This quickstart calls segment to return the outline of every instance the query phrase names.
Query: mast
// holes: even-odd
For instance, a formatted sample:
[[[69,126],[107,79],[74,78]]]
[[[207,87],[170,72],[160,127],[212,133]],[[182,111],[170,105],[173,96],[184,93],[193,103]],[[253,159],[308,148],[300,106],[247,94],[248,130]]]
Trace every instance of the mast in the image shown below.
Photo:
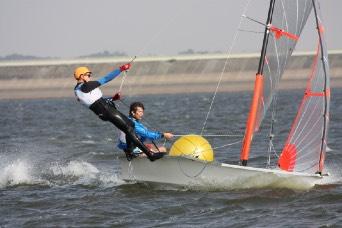
[[[272,22],[273,11],[274,11],[275,0],[270,0],[268,15],[264,35],[262,48],[259,63],[258,70],[255,81],[253,97],[248,117],[242,149],[240,155],[240,161],[241,165],[246,166],[248,161],[251,144],[254,134],[256,121],[257,113],[263,87],[263,71],[265,59],[270,32],[270,28],[269,26]]]
[[[322,133],[321,147],[320,152],[319,164],[319,168],[318,173],[321,174],[323,169],[324,162],[325,156],[325,147],[326,143],[327,127],[328,109],[328,105],[327,96],[329,96],[329,91],[327,91],[327,72],[324,57],[324,50],[321,32],[322,32],[318,17],[316,6],[316,1],[312,0],[315,16],[316,23],[319,39],[321,55],[321,59],[323,67],[324,75],[324,102],[325,100],[324,109],[324,116],[323,121],[324,121]]]

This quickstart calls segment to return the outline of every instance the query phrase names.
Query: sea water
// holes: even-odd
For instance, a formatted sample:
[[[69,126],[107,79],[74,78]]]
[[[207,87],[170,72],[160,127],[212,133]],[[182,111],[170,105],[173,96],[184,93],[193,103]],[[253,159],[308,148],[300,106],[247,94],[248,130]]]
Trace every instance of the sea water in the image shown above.
[[[1,119],[0,146],[0,227],[90,226],[118,226],[141,227],[162,226],[239,227],[243,226],[274,227],[308,227],[342,225],[341,213],[342,209],[341,159],[342,137],[342,90],[333,90],[328,144],[331,150],[327,154],[326,169],[331,175],[325,184],[301,191],[288,188],[264,188],[236,189],[213,191],[199,191],[168,186],[155,186],[144,184],[128,184],[121,180],[119,174],[118,156],[123,155],[116,147],[118,131],[108,122],[103,122],[72,98],[31,100],[0,100]],[[123,101],[117,103],[122,112],[127,113],[127,106],[130,102],[138,100],[145,104],[145,124],[156,130],[173,132],[177,134],[200,134],[231,135],[227,137],[208,137],[209,142],[216,148],[215,155],[217,160],[237,165],[239,158],[239,152],[250,100],[250,93],[219,93],[212,105],[212,94],[147,95],[136,97],[126,97]],[[275,127],[275,154],[271,154],[272,165],[276,163],[276,155],[281,149],[290,127],[302,93],[298,91],[284,91],[279,94]],[[258,167],[266,167],[270,116],[266,116],[260,135],[255,137],[249,164]],[[172,142],[165,142],[165,146],[170,146]],[[285,110],[286,115],[280,115]]]

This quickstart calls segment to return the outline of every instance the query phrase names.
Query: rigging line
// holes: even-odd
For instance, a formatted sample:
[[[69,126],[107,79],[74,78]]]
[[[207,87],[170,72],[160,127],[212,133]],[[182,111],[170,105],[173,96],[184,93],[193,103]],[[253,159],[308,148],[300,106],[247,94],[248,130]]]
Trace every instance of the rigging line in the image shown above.
[[[168,21],[160,26],[158,27],[162,28],[158,30],[146,44],[143,48],[141,48],[137,55],[139,56],[156,40],[157,40],[158,37],[172,24],[179,18],[180,18],[179,15],[183,14],[183,13],[186,9],[186,7],[184,7],[179,10],[177,14],[173,14],[175,15]]]
[[[127,76],[127,71],[124,71],[124,74],[121,80],[121,83],[119,88],[119,92],[123,91],[122,90],[123,85],[125,80]],[[129,64],[133,63],[133,62],[136,58],[138,56],[134,56],[129,63]]]
[[[132,63],[136,58],[136,56],[140,56],[153,42],[154,41],[161,35],[163,31],[167,29],[169,26],[175,22],[178,17],[179,19],[179,15],[185,11],[185,8],[181,8],[181,10],[171,18],[168,22],[163,24],[160,26],[158,26],[162,29],[159,29],[145,45],[139,50],[137,55],[133,57],[130,63]],[[126,78],[127,76],[126,72],[124,72],[124,76],[122,77],[121,82],[119,89],[119,92],[121,92]],[[125,106],[130,107],[124,103],[120,100]]]
[[[136,56],[140,56],[153,42],[154,41],[172,24],[176,21],[177,18],[179,18],[179,15],[183,14],[184,10],[185,12],[185,7],[183,8],[181,8],[181,10],[171,18],[168,22],[163,24],[160,26],[158,27],[162,28],[158,30],[152,37],[138,52],[138,54],[130,61],[132,62],[135,60]],[[122,78],[121,83],[119,88],[119,92],[121,92],[127,75],[125,71],[123,78],[122,76]],[[129,107],[129,106],[120,100],[125,106]]]
[[[274,146],[273,147],[273,153],[276,159],[277,158],[278,160],[279,156],[279,155],[276,150]]]
[[[231,53],[237,39],[238,34],[241,27],[242,23],[244,17],[243,16],[240,19],[237,30],[235,32],[231,46],[230,46],[227,54],[228,54],[222,70],[220,74],[219,80],[217,84],[216,88],[211,101],[205,120],[202,127],[200,135],[202,135],[206,126],[211,110],[219,88],[225,71],[228,63],[228,61],[230,58]],[[245,14],[247,11],[251,0],[248,0],[244,8],[242,16],[243,15],[245,15]]]
[[[276,165],[271,165],[271,157],[273,153],[273,158],[275,159],[279,159],[279,156],[273,143],[273,141],[270,141],[269,149],[268,152],[269,154],[267,162],[267,166],[265,167],[269,168],[278,166],[275,164]]]
[[[240,17],[243,17],[249,20],[254,22],[263,26],[268,26],[264,23],[259,21],[248,16],[244,14]]]
[[[265,33],[262,31],[256,31],[252,30],[238,29],[238,31],[245,32],[253,33],[260,34]]]
[[[269,133],[269,143],[268,154],[268,158],[267,165],[270,166],[271,157],[272,149],[274,150],[273,140],[274,136],[274,126],[276,121],[277,107],[277,93],[275,93],[274,96],[273,100],[272,105],[271,123]]]
[[[241,137],[244,135],[202,135],[200,136],[207,137]],[[185,136],[190,134],[174,134],[175,137],[180,137]]]
[[[272,97],[270,98],[272,103],[269,105],[272,105],[271,123],[270,127],[269,136],[269,147],[268,151],[269,151],[268,165],[270,166],[270,162],[272,147],[271,149],[272,146],[274,151],[273,139],[274,137],[274,125],[276,121],[277,108],[278,90],[278,85],[281,77],[281,73],[282,69],[281,69],[279,56],[278,47],[275,41],[274,37],[273,36],[274,43],[274,47],[276,55],[277,65],[277,75],[279,75],[279,76],[275,78],[275,82],[273,83],[272,77],[269,77],[270,81],[270,93],[273,94],[273,99]],[[269,63],[266,63],[268,71],[269,71],[270,75],[272,74],[271,71]]]
[[[123,85],[125,80],[127,76],[126,70],[125,72],[124,70],[124,74],[121,80],[121,83],[118,91],[121,92],[122,90]]]
[[[269,145],[268,152],[268,156],[266,166],[267,168],[271,166],[271,156],[273,144],[272,140],[270,140]]]
[[[241,141],[242,143],[242,140],[238,140],[238,141],[231,143],[220,146],[219,146],[212,148],[213,150],[226,147],[236,144],[240,143]]]

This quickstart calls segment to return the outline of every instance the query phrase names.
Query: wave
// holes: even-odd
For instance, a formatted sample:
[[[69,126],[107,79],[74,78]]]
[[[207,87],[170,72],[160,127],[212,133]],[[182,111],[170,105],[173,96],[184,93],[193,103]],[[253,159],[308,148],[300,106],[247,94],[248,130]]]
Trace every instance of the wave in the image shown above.
[[[73,185],[96,186],[107,188],[110,187],[118,186],[124,183],[118,176],[116,172],[112,170],[99,170],[97,167],[90,163],[85,161],[79,161],[75,160],[65,163],[56,162],[48,164],[35,164],[32,161],[24,159],[17,159],[12,161],[0,164],[0,188],[22,185],[31,185],[54,186]]]
[[[32,178],[32,166],[26,161],[25,161],[18,159],[6,165],[2,168],[0,170],[0,188],[2,188],[6,186],[10,186],[22,184],[33,184],[37,181]]]

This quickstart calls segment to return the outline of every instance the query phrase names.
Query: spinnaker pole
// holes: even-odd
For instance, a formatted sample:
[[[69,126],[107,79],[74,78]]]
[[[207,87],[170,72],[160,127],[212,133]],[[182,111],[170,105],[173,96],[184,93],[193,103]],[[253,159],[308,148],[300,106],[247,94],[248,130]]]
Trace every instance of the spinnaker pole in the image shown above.
[[[251,105],[250,110],[246,124],[245,134],[241,151],[240,156],[240,164],[243,166],[247,166],[247,163],[249,156],[250,149],[252,141],[256,126],[257,114],[258,109],[263,88],[263,71],[265,59],[270,32],[270,26],[272,22],[273,12],[274,10],[275,0],[270,0],[268,15],[267,19],[266,24],[263,41],[259,62],[258,71],[256,75],[255,83],[254,87],[254,91]]]
[[[321,58],[324,74],[324,99],[325,103],[324,108],[324,112],[322,136],[321,146],[320,153],[319,164],[319,168],[318,173],[321,174],[324,167],[325,153],[326,146],[327,142],[326,143],[327,129],[327,122],[329,117],[328,110],[328,98],[330,95],[330,91],[327,87],[327,71],[325,63],[324,48],[323,44],[322,37],[323,30],[321,25],[319,22],[317,11],[316,2],[315,0],[312,0],[315,16],[316,23],[319,39],[320,46]]]

